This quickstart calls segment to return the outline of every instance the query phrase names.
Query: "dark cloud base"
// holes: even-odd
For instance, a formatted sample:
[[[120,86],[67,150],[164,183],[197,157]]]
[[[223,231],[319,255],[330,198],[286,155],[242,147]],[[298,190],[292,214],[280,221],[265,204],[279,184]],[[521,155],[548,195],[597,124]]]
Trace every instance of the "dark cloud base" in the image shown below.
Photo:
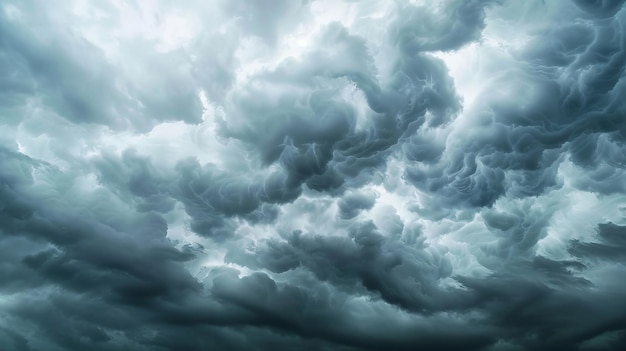
[[[244,83],[237,79],[241,47],[255,43],[270,53],[279,52],[283,37],[313,17],[318,1],[219,2],[216,8],[230,30],[202,34],[190,49],[159,53],[150,41],[125,43],[137,61],[116,64],[95,44],[72,29],[70,11],[42,1],[5,2],[0,13],[0,133],[0,350],[416,350],[626,350],[626,219],[626,199],[626,9],[623,0],[577,0],[548,4],[537,1],[522,5],[502,0],[449,0],[435,6],[398,2],[375,24],[382,27],[379,40],[363,36],[358,30],[336,22],[324,24],[302,55],[281,60],[249,74]],[[225,152],[197,149],[178,157],[171,168],[137,146],[124,147],[121,153],[108,152],[97,140],[105,134],[122,141],[128,135],[147,138],[157,125],[180,122],[187,127],[206,125],[199,90],[219,112],[214,130]],[[471,105],[461,95],[443,56],[487,40],[483,33],[492,26],[506,34],[519,24],[526,39],[489,63],[484,81]],[[21,143],[24,134],[37,141],[48,137],[48,157],[33,157]],[[518,8],[548,14],[549,24],[525,20]],[[582,218],[568,218],[566,208],[589,208]],[[570,203],[588,193],[596,203]],[[220,162],[203,162],[201,156],[213,152]],[[115,13],[109,5],[97,5],[98,12]],[[172,234],[183,222],[186,237]],[[189,8],[209,17],[195,1]],[[402,197],[402,203],[393,202],[384,193]],[[375,6],[366,0],[353,6]]]

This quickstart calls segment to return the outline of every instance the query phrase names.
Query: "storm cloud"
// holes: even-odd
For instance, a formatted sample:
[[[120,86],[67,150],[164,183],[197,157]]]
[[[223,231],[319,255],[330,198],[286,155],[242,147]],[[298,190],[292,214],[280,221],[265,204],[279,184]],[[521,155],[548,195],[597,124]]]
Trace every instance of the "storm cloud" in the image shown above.
[[[7,1],[0,3],[0,349],[4,351],[127,350],[567,350],[626,350],[626,8],[624,0],[515,1],[511,0],[382,1],[133,1]]]

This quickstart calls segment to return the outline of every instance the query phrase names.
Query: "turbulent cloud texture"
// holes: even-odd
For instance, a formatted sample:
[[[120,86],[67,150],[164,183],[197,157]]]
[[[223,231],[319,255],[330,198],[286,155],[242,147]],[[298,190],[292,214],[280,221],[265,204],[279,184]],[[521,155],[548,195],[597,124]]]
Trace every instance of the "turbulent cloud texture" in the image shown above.
[[[364,0],[152,1],[0,1],[0,349],[4,351],[128,350],[625,350],[626,346],[626,8],[624,0],[513,1],[509,0],[384,1]]]

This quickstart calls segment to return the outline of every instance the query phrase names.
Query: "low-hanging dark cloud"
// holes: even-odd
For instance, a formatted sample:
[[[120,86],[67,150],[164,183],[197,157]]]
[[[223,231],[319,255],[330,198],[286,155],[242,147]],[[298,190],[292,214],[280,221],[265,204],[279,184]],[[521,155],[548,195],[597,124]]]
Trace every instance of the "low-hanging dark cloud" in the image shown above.
[[[452,0],[440,2],[313,1],[117,2],[56,4],[34,0],[0,4],[0,350],[348,350],[623,350],[626,346],[626,286],[622,278],[626,261],[626,79],[626,9],[623,0],[573,1]]]

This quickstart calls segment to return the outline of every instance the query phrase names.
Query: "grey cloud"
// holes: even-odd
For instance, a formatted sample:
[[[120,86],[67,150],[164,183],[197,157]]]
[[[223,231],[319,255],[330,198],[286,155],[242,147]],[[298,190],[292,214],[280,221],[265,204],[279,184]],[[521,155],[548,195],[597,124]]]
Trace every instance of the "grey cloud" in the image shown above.
[[[589,13],[602,18],[610,17],[616,14],[622,7],[625,1],[623,0],[574,0],[574,3],[581,9]]]
[[[623,273],[626,246],[623,206],[626,123],[625,84],[624,1],[527,2],[453,0],[439,3],[317,2],[222,2],[213,8],[195,2],[171,8],[169,2],[150,3],[160,11],[191,10],[201,19],[200,34],[179,48],[160,53],[153,38],[115,38],[124,52],[115,62],[94,42],[73,29],[76,10],[39,1],[9,2],[0,6],[0,220],[0,344],[3,350],[293,350],[622,350],[626,344],[626,327]],[[172,150],[172,155],[157,154],[148,131],[163,121],[182,121],[171,128],[187,128],[195,138],[219,138],[220,149]],[[464,101],[462,75],[448,66],[462,51],[479,52],[478,80],[473,101]],[[282,46],[300,25],[316,33],[299,56],[283,58]],[[114,26],[117,17],[114,7],[87,5],[88,19]],[[258,44],[265,57],[247,67],[244,46]],[[321,8],[331,4],[340,23],[331,22]],[[204,113],[198,95],[203,89],[211,106]],[[513,41],[494,46],[493,39]],[[167,125],[154,133],[168,134]]]
[[[230,174],[210,164],[202,166],[196,159],[181,160],[176,166],[175,173],[170,171],[163,172],[155,168],[151,159],[138,155],[136,151],[131,149],[123,153],[120,158],[112,155],[107,155],[94,161],[99,180],[116,191],[120,197],[135,204],[135,208],[141,212],[153,211],[167,213],[173,209],[177,201],[183,204],[187,213],[192,218],[191,229],[200,235],[223,239],[232,236],[234,229],[231,218],[244,218],[252,223],[263,222],[270,222],[278,216],[278,210],[274,205],[292,201],[299,196],[301,189],[299,183],[293,181],[281,172],[276,172],[263,177],[252,178],[245,176],[234,177]]]
[[[4,328],[0,328],[0,342],[11,350],[20,351],[27,351],[32,350],[28,345],[27,339],[21,335],[9,329]]]
[[[243,30],[250,35],[261,37],[271,45],[275,45],[279,32],[283,26],[288,25],[298,17],[299,12],[305,12],[310,0],[287,1],[289,0],[271,1],[263,0],[250,3],[245,1],[236,0],[234,1],[221,1],[221,5],[225,11],[226,14],[234,16]]]
[[[260,220],[270,221],[277,216],[276,210],[272,208],[271,204],[280,204],[292,201],[299,196],[301,190],[300,185],[282,173],[273,173],[264,178],[254,179],[243,177],[238,178],[222,171],[214,169],[209,165],[202,167],[196,160],[188,160],[177,165],[180,175],[171,191],[172,196],[184,204],[187,212],[193,219],[192,228],[200,234],[214,236],[213,230],[217,230],[217,237],[227,237],[233,233],[227,218],[237,217],[245,218],[253,222]]]
[[[441,251],[434,247],[409,247],[402,238],[388,239],[378,233],[373,223],[356,224],[350,229],[349,237],[313,235],[306,235],[296,232],[287,237],[287,242],[283,243],[270,241],[258,252],[253,255],[242,253],[232,253],[229,260],[242,264],[250,264],[252,268],[266,268],[277,273],[302,267],[312,272],[318,279],[332,283],[342,290],[364,293],[369,290],[374,296],[379,295],[383,300],[409,310],[427,312],[445,309],[454,309],[456,299],[462,294],[457,291],[448,291],[439,285],[441,279],[451,276],[451,266]],[[412,238],[411,229],[405,234]]]
[[[557,28],[551,29],[547,36],[547,40],[542,40],[539,38],[535,38],[535,42],[525,54],[527,60],[543,66],[567,66],[573,63],[580,54],[584,52],[593,40],[594,32],[592,28],[582,24],[573,24]]]
[[[126,85],[133,98],[141,104],[129,111],[139,118],[144,114],[149,119],[144,126],[139,126],[140,130],[150,129],[156,121],[182,121],[192,124],[202,122],[202,106],[198,95],[200,88],[198,80],[195,76],[194,66],[188,53],[178,50],[166,53],[157,52],[149,46],[145,47],[140,43],[136,43],[129,50],[138,62],[129,66],[130,78]],[[174,71],[173,67],[178,67]]]
[[[141,211],[153,211],[165,213],[173,209],[174,205],[174,201],[169,195],[167,191],[168,183],[168,174],[161,173],[156,170],[149,159],[138,155],[136,150],[130,149],[124,152],[119,160],[113,155],[103,155],[103,157],[95,160],[94,164],[98,172],[98,177],[101,182],[117,190],[119,196],[127,201],[132,201],[134,198],[137,202],[137,208]]]
[[[225,136],[243,140],[253,145],[253,152],[261,151],[260,158],[268,164],[278,161],[287,170],[291,183],[297,186],[304,183],[316,190],[333,190],[348,180],[356,186],[359,181],[355,176],[368,169],[382,167],[396,145],[426,122],[425,114],[428,110],[432,115],[428,125],[437,126],[447,122],[460,108],[459,100],[444,65],[432,56],[400,57],[391,74],[383,83],[379,82],[364,40],[348,33],[346,29],[334,24],[328,27],[319,40],[325,50],[313,51],[300,61],[288,61],[273,71],[263,72],[254,78],[248,89],[232,99],[237,102],[236,110],[231,111],[234,121],[221,121],[221,131]],[[333,97],[345,83],[340,77],[346,77],[362,90],[372,111],[368,112],[369,126],[363,131],[355,130],[355,112],[350,103]],[[315,85],[315,77],[326,84],[326,88]],[[281,100],[274,99],[275,94],[281,94]],[[285,91],[285,85],[293,88]],[[256,121],[245,125],[244,121]]]
[[[100,123],[122,128],[121,122],[113,110],[118,101],[124,101],[124,97],[113,89],[114,81],[110,68],[103,62],[101,54],[83,39],[63,31],[58,31],[55,25],[45,12],[31,11],[31,7],[23,10],[30,21],[24,24],[24,18],[12,19],[8,18],[4,10],[0,19],[0,30],[3,34],[2,49],[3,57],[12,59],[4,60],[3,70],[11,71],[12,81],[20,82],[20,86],[7,80],[8,89],[2,89],[5,99],[12,100],[26,94],[39,96],[42,103],[53,108],[57,113],[74,122]],[[33,34],[33,29],[43,34],[38,37]],[[90,91],[82,87],[87,85],[94,88]],[[99,67],[89,66],[87,62],[98,65]],[[96,91],[98,99],[93,98]],[[23,3],[27,6],[33,4]]]
[[[485,25],[485,7],[498,2],[493,0],[476,0],[474,1],[450,1],[444,4],[445,10],[438,14],[420,6],[404,6],[399,12],[399,17],[393,28],[392,37],[407,55],[412,55],[418,52],[429,51],[442,51],[455,50],[472,41],[478,40]]]
[[[199,57],[191,72],[196,79],[200,81],[210,101],[221,103],[235,82],[235,71],[237,67],[237,60],[235,55],[239,38],[232,35],[220,34],[210,36],[208,35],[200,40],[197,45],[200,47],[199,53],[203,53]],[[215,50],[218,46],[221,50]]]
[[[502,75],[494,86],[520,85],[512,91],[520,96],[517,100],[500,99],[496,91],[486,91],[479,95],[481,107],[469,112],[483,124],[455,141],[456,147],[444,153],[437,165],[408,166],[407,179],[424,192],[434,194],[433,205],[456,208],[462,205],[474,207],[489,206],[506,193],[518,197],[534,196],[562,186],[557,177],[558,165],[565,160],[562,154],[569,154],[576,165],[586,167],[591,181],[579,181],[588,190],[607,192],[619,191],[621,185],[614,179],[619,173],[618,168],[611,167],[613,171],[603,170],[603,160],[615,160],[615,155],[608,150],[622,144],[620,114],[624,107],[619,95],[622,90],[624,45],[616,39],[623,30],[623,11],[618,11],[621,5],[597,2],[585,6],[614,9],[616,16],[600,20],[593,19],[573,25],[567,20],[543,30],[518,53],[513,52],[517,66],[509,69],[516,77],[518,69],[531,78],[511,82],[511,76]],[[605,146],[597,151],[597,144]]]
[[[375,203],[376,199],[376,194],[371,191],[364,191],[360,192],[354,192],[347,194],[343,197],[342,197],[338,203],[339,209],[339,216],[343,219],[350,219],[356,216],[363,210],[367,210],[373,207]]]
[[[408,161],[430,163],[434,163],[440,160],[446,146],[436,142],[432,136],[421,134],[418,130],[418,132],[408,137],[402,145],[402,154]]]
[[[491,316],[491,322],[504,327],[508,335],[503,335],[503,339],[513,341],[524,348],[541,349],[562,348],[574,348],[582,342],[593,338],[609,330],[623,330],[623,320],[618,313],[611,313],[602,302],[602,294],[593,294],[588,291],[575,289],[570,292],[554,289],[544,285],[524,279],[499,276],[479,281],[463,280],[464,284],[479,292],[484,300],[486,310]],[[621,307],[625,301],[619,300],[614,302]],[[577,322],[582,319],[589,320],[583,325]],[[599,326],[606,325],[606,329]],[[577,306],[574,311],[572,306]]]
[[[556,204],[544,203],[539,203],[532,201],[524,201],[518,205],[503,212],[491,209],[483,211],[482,216],[484,223],[494,236],[498,243],[484,248],[486,256],[495,255],[499,257],[493,261],[499,264],[506,264],[511,260],[527,259],[528,255],[534,255],[534,249],[538,241],[547,235],[546,230],[554,212],[557,209]],[[484,261],[485,266],[490,267],[490,263]]]
[[[624,253],[624,247],[626,244],[626,226],[621,226],[610,222],[599,224],[597,230],[601,242],[589,242],[573,241],[569,250],[572,254],[579,257],[591,259],[609,260],[613,262],[625,263],[626,256]]]
[[[194,123],[201,121],[202,110],[197,94],[199,89],[190,74],[181,74],[176,71],[162,68],[172,65],[189,66],[184,57],[180,57],[181,53],[161,54],[144,49],[138,50],[136,43],[133,49],[136,55],[142,54],[147,56],[142,63],[132,70],[142,72],[139,76],[126,77],[107,61],[104,53],[58,18],[64,10],[35,0],[20,3],[8,2],[19,10],[19,14],[13,18],[4,10],[0,16],[0,32],[4,33],[1,49],[3,60],[3,70],[10,72],[5,79],[2,95],[8,106],[16,107],[26,103],[25,96],[38,97],[36,101],[72,123],[105,125],[118,131],[132,127],[141,131],[150,130],[158,121],[179,120]]]
[[[341,313],[342,306],[334,303],[338,298],[329,295],[327,289],[319,288],[314,291],[276,282],[263,273],[259,273],[239,279],[233,275],[224,276],[218,281],[214,291],[220,298],[243,307],[268,320],[269,324],[301,335],[307,338],[321,338],[351,347],[345,349],[380,350],[391,348],[398,350],[410,350],[416,347],[435,348],[446,350],[461,347],[471,350],[479,350],[493,343],[493,339],[488,336],[482,328],[458,329],[458,339],[445,338],[443,330],[460,327],[453,321],[433,320],[433,326],[429,326],[412,323],[408,326],[392,321],[394,327],[383,325],[354,325],[348,316]],[[307,307],[314,304],[315,309]],[[415,330],[421,330],[416,335]],[[334,320],[329,324],[327,320]]]

